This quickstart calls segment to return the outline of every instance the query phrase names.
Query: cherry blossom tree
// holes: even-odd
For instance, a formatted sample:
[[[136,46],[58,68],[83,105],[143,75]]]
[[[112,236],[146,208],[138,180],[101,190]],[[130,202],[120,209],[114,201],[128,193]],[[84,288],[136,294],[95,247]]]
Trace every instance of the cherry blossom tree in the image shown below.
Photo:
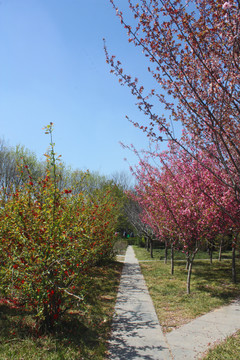
[[[154,188],[150,182],[142,185],[141,199],[148,204],[148,211],[154,220],[154,227],[161,232],[164,226],[174,223],[176,228],[180,229],[176,224],[181,224],[180,237],[188,249],[192,248],[192,257],[198,247],[195,243],[205,236],[211,245],[218,233],[231,233],[233,250],[233,279],[236,279],[234,268],[235,251],[237,244],[237,235],[239,231],[240,175],[240,101],[239,96],[240,74],[239,60],[240,52],[240,25],[240,0],[221,1],[217,0],[197,0],[184,2],[180,0],[128,0],[132,20],[118,9],[116,0],[110,0],[122,25],[126,29],[129,42],[141,49],[148,61],[147,68],[156,85],[149,90],[136,78],[124,72],[121,62],[114,56],[110,56],[105,43],[106,62],[110,64],[112,72],[118,77],[121,84],[128,86],[136,99],[138,108],[146,117],[146,121],[141,124],[129,119],[135,126],[141,129],[157,144],[167,139],[174,150],[181,151],[181,155],[172,156],[162,163],[164,170],[157,182],[158,187]],[[154,203],[155,196],[153,190],[157,188],[156,192],[165,206],[166,219],[160,216]],[[174,133],[174,121],[180,122],[184,129],[182,137],[178,138]],[[162,107],[162,115],[159,111],[159,103]],[[163,178],[168,178],[164,187]]]
[[[153,155],[160,161],[159,167],[154,166],[149,164],[147,160],[141,162],[135,173],[138,180],[138,184],[135,189],[138,195],[138,201],[147,211],[147,216],[143,217],[143,221],[149,224],[153,227],[159,238],[171,239],[170,243],[172,249],[177,246],[186,254],[188,262],[187,293],[190,293],[190,283],[192,268],[195,256],[202,244],[207,242],[208,246],[213,246],[216,238],[219,234],[225,235],[230,233],[234,235],[233,257],[233,281],[236,281],[235,258],[236,236],[239,232],[239,215],[240,207],[230,188],[227,186],[215,176],[206,168],[211,167],[215,173],[219,172],[219,177],[221,174],[221,169],[216,168],[218,164],[214,158],[204,158],[200,151],[198,157],[200,161],[194,159],[178,147],[176,145],[168,151]],[[173,272],[173,255],[172,257],[172,274]],[[206,166],[200,165],[205,162]]]
[[[149,60],[148,69],[156,85],[149,91],[135,78],[125,73],[120,61],[109,55],[105,44],[106,59],[112,68],[112,72],[117,75],[121,84],[127,85],[137,100],[137,106],[148,118],[144,124],[139,124],[133,120],[129,119],[135,126],[140,128],[150,136],[153,140],[160,141],[167,139],[178,144],[196,160],[200,161],[190,145],[195,144],[203,153],[205,157],[214,157],[219,169],[221,169],[221,176],[211,168],[206,168],[211,172],[221,181],[230,188],[239,203],[240,184],[239,180],[240,176],[240,107],[239,90],[240,72],[239,61],[240,51],[239,0],[230,0],[226,2],[219,0],[206,1],[202,0],[189,1],[173,0],[128,0],[130,9],[133,16],[132,21],[126,18],[116,4],[116,0],[110,0],[120,21],[126,30],[129,42],[142,49],[143,55]],[[187,131],[182,140],[177,139],[169,123],[170,116],[172,121],[180,121]],[[159,102],[163,107],[163,115],[159,113]],[[202,161],[203,166],[208,166]]]

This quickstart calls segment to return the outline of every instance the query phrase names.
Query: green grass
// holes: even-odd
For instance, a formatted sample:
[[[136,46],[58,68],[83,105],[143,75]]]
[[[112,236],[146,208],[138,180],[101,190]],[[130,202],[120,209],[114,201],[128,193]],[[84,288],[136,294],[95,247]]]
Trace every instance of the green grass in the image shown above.
[[[89,295],[85,298],[86,306],[86,310],[84,311],[77,307],[66,314],[56,329],[55,333],[51,335],[39,336],[34,328],[35,324],[33,314],[27,312],[3,303],[0,304],[0,360],[18,360],[22,359],[27,360],[58,360],[62,359],[81,360],[85,359],[100,360],[105,358],[106,344],[111,328],[111,322],[122,268],[122,264],[114,261],[109,264],[103,265],[98,267],[94,267],[88,275],[90,283]]]
[[[164,260],[165,256],[165,251],[164,249],[160,249],[158,248],[153,250],[153,259],[151,258],[150,253],[150,252],[145,249],[134,245],[133,248],[137,251],[138,255],[138,259],[141,261],[146,260]],[[195,259],[205,259],[210,261],[208,253],[203,251],[200,251],[196,254]],[[174,256],[175,260],[185,260],[186,258],[185,254],[180,251],[175,251]],[[232,254],[231,251],[223,251],[222,254],[222,260],[229,259],[231,259]],[[214,252],[213,255],[213,259],[218,259],[218,252]],[[168,252],[168,261],[170,261],[171,257],[171,249],[169,249]]]
[[[228,338],[223,342],[212,349],[211,349],[203,359],[206,360],[232,360],[239,359],[240,349],[240,331],[237,332],[237,333],[233,335]]]
[[[159,320],[164,332],[168,332],[179,326],[184,324],[195,318],[221,306],[228,304],[240,294],[240,284],[233,284],[231,281],[231,260],[225,260],[221,262],[214,260],[212,265],[208,262],[195,259],[193,266],[191,284],[191,294],[187,296],[186,287],[187,272],[183,261],[176,261],[174,275],[170,275],[170,263],[165,265],[163,261],[144,262],[140,263],[142,271],[155,307]],[[146,250],[134,247],[136,255],[139,259],[143,259]],[[240,274],[240,267],[239,260],[237,260],[237,273]]]

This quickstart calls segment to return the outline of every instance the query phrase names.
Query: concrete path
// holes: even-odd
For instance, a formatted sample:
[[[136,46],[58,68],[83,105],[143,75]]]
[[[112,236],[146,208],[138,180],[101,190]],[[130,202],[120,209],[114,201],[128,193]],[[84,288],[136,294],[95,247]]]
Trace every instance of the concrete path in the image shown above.
[[[151,298],[149,294],[137,260],[134,253],[133,248],[129,246],[126,253],[122,275],[115,309],[115,315],[113,320],[112,335],[109,344],[109,360],[130,360],[134,359],[149,360],[171,359],[168,347],[165,341]]]
[[[109,360],[166,360],[170,359],[179,360],[188,360],[201,359],[201,355],[211,346],[216,342],[220,341],[240,329],[240,301],[235,301],[231,305],[223,307],[198,318],[164,336],[159,324],[151,298],[149,294],[137,260],[134,253],[133,248],[129,246],[126,253],[122,275],[115,310],[115,315],[113,321],[112,334],[109,344]]]
[[[167,334],[166,338],[170,346],[173,359],[185,359],[183,360],[201,359],[201,355],[216,343],[223,340],[237,331],[240,327],[240,300],[232,302],[232,304],[213,311],[194,320]]]

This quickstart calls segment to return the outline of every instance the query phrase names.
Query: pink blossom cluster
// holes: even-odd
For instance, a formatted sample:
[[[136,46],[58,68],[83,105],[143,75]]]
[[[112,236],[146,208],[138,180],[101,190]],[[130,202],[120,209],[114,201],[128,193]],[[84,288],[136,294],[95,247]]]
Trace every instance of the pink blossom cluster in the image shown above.
[[[224,173],[214,157],[208,158],[200,150],[197,156],[197,160],[190,156],[185,152],[175,146],[173,151],[164,152],[155,154],[155,162],[159,160],[159,166],[151,165],[148,158],[141,160],[135,172],[138,182],[135,188],[134,200],[137,201],[143,210],[141,220],[153,229],[159,240],[165,242],[167,238],[176,247],[187,253],[196,251],[204,242],[209,244],[214,243],[216,237],[220,234],[226,235],[232,232],[238,233],[240,226],[239,220],[240,206],[237,201],[233,190],[224,184],[224,176],[227,184],[227,173]]]
[[[230,9],[232,6],[233,5],[229,2],[225,2],[222,7],[224,11],[225,10]]]

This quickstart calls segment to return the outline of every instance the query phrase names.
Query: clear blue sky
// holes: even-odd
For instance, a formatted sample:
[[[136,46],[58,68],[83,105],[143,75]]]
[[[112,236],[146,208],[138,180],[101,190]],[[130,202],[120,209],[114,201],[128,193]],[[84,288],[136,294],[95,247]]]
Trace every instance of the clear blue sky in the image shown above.
[[[0,135],[11,145],[21,144],[34,151],[40,159],[48,146],[49,140],[42,128],[50,122],[55,124],[54,138],[57,153],[62,155],[64,162],[74,168],[87,169],[109,175],[117,171],[128,170],[128,165],[123,158],[127,158],[131,165],[137,162],[137,158],[119,145],[119,141],[129,144],[133,143],[137,149],[148,148],[148,138],[125,119],[126,114],[136,122],[143,118],[135,105],[135,101],[128,88],[120,86],[116,77],[110,73],[110,67],[106,64],[102,38],[106,39],[109,52],[117,56],[128,73],[138,77],[150,86],[151,80],[143,70],[145,61],[139,49],[128,43],[127,36],[108,0],[1,0],[0,5]],[[127,0],[121,0],[121,8],[128,11]]]

